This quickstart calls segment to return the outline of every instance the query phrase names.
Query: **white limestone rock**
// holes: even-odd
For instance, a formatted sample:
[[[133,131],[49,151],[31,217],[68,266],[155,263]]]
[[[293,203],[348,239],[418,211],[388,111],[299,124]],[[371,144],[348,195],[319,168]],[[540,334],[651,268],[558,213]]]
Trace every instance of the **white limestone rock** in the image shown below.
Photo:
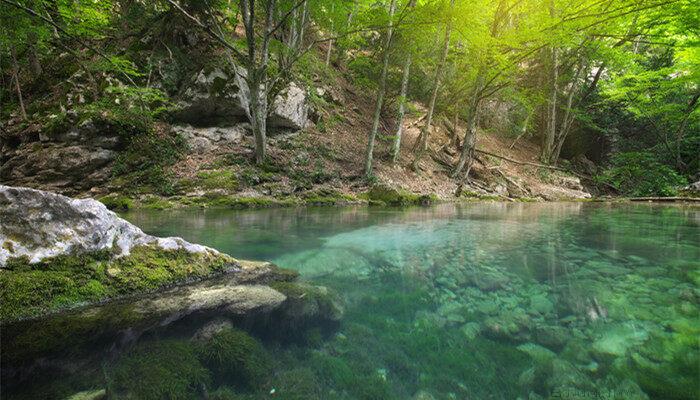
[[[306,91],[301,88],[293,82],[278,95],[272,105],[272,111],[268,120],[269,126],[275,128],[284,128],[296,130],[302,129],[307,125],[308,121],[309,108],[308,104]]]
[[[167,250],[182,249],[195,253],[203,253],[208,252],[218,254],[216,250],[188,242],[178,237],[160,238],[145,234],[142,230],[110,211],[101,203],[92,199],[74,199],[50,192],[20,187],[0,186],[0,268],[5,267],[9,258],[27,256],[31,262],[38,262],[45,258],[66,254],[83,253],[109,249],[117,256],[128,255],[133,247],[143,245],[155,245]]]

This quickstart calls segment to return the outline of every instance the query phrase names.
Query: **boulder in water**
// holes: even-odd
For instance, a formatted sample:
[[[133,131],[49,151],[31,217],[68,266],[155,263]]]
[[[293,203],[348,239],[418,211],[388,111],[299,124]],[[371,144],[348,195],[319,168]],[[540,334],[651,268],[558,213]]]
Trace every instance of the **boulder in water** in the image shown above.
[[[139,246],[153,245],[163,250],[183,250],[189,253],[206,253],[217,256],[219,251],[203,246],[190,243],[180,238],[160,238],[145,234],[141,229],[120,218],[101,203],[92,199],[75,199],[45,191],[19,187],[0,186],[0,264],[0,268],[6,267],[9,260],[26,256],[31,264],[51,257],[82,254],[106,250],[118,257],[128,255],[133,248]]]

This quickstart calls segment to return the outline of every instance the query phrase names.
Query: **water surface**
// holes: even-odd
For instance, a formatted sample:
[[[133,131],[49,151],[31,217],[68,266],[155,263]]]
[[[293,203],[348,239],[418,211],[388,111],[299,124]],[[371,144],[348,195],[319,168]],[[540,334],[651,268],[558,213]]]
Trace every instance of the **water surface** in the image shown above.
[[[240,258],[265,259],[301,272],[302,276],[340,292],[347,303],[347,315],[336,337],[306,349],[294,363],[309,368],[322,387],[320,398],[438,398],[453,399],[620,398],[697,399],[700,395],[700,305],[700,207],[566,203],[554,204],[511,204],[497,203],[410,209],[356,208],[281,209],[256,211],[209,210],[129,213],[126,217],[153,235],[180,235],[188,240],[206,244]]]
[[[213,247],[241,259],[265,259],[300,272],[302,278],[335,290],[345,302],[345,318],[331,335],[307,335],[302,342],[265,341],[265,346],[275,360],[273,377],[245,384],[233,379],[220,388],[210,387],[211,398],[248,399],[699,399],[700,391],[700,208],[691,206],[623,205],[572,203],[546,204],[516,204],[494,203],[395,209],[365,207],[278,209],[246,211],[210,210],[141,211],[126,213],[124,217],[155,236],[177,236]],[[87,388],[109,381],[111,366],[106,362],[103,376],[82,384]],[[156,336],[147,339],[150,346],[170,343]]]

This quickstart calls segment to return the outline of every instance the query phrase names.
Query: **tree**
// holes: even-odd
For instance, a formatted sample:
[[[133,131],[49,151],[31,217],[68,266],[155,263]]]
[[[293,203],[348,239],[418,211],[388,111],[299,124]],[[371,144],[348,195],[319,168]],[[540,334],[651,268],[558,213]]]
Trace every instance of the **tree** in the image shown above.
[[[417,152],[412,165],[412,170],[417,170],[418,164],[428,148],[428,141],[434,112],[441,81],[449,50],[450,40],[452,30],[453,18],[453,13],[455,6],[455,0],[450,0],[450,9],[447,14],[442,49],[435,73],[432,92],[428,107],[428,112],[426,118],[426,122],[422,129],[418,141]]]
[[[365,176],[368,178],[372,176],[372,170],[373,154],[376,135],[378,131],[386,88],[387,73],[389,66],[389,58],[393,29],[393,21],[396,4],[396,0],[389,0],[388,9],[388,26],[384,38],[383,47],[382,68],[372,124],[372,128],[368,136],[368,141],[365,160]]]
[[[406,108],[411,65],[413,60],[412,48],[407,50],[402,70],[402,75],[399,99],[399,103],[394,140],[393,141],[391,153],[391,159],[392,163],[397,163],[400,151],[402,134],[403,128],[403,124]],[[412,9],[416,6],[416,0],[408,0],[407,8]]]
[[[229,17],[240,15],[245,33],[246,52],[240,51],[233,41],[226,38],[220,22],[215,19],[213,10],[209,10],[212,25],[207,25],[189,13],[173,0],[168,0],[169,3],[227,49],[230,61],[238,79],[245,83],[249,96],[246,106],[246,112],[252,127],[255,143],[255,157],[257,165],[266,162],[267,146],[267,119],[271,103],[281,87],[291,75],[291,69],[294,64],[305,51],[302,46],[307,16],[307,0],[301,0],[291,4],[276,0],[239,0],[238,10],[226,10]],[[279,58],[276,68],[271,68],[270,46],[278,33],[287,24],[291,18],[292,22],[287,42],[276,41],[279,46],[287,46],[283,49],[287,54]],[[239,70],[239,65],[244,67],[243,71]]]

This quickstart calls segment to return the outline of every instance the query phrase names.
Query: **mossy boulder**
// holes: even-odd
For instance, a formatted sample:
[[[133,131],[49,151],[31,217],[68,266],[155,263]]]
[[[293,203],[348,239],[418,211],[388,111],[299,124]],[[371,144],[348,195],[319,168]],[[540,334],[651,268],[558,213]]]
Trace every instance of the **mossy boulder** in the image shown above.
[[[108,210],[122,211],[126,211],[134,208],[134,201],[130,197],[122,195],[116,194],[111,194],[97,199],[106,206]]]
[[[394,187],[384,184],[376,184],[366,193],[366,197],[371,205],[405,206],[414,205],[429,205],[438,202],[439,200],[437,196],[433,194],[429,195],[423,195],[412,193],[403,189]]]
[[[172,400],[197,398],[204,392],[206,387],[211,381],[210,373],[199,360],[196,347],[191,342],[176,340],[164,340],[153,342],[144,342],[122,356],[112,367],[107,369],[108,387],[110,394],[110,398],[123,399],[155,400],[168,399]]]
[[[116,258],[112,252],[105,250],[79,254],[68,254],[47,258],[35,263],[30,263],[28,257],[10,259],[0,276],[0,301],[4,305],[0,310],[0,321],[7,322],[28,318],[135,294],[155,291],[187,280],[202,279],[222,273],[237,266],[237,261],[226,255],[215,253],[190,253],[183,249],[165,250],[155,246],[143,245],[132,249],[130,255]]]

